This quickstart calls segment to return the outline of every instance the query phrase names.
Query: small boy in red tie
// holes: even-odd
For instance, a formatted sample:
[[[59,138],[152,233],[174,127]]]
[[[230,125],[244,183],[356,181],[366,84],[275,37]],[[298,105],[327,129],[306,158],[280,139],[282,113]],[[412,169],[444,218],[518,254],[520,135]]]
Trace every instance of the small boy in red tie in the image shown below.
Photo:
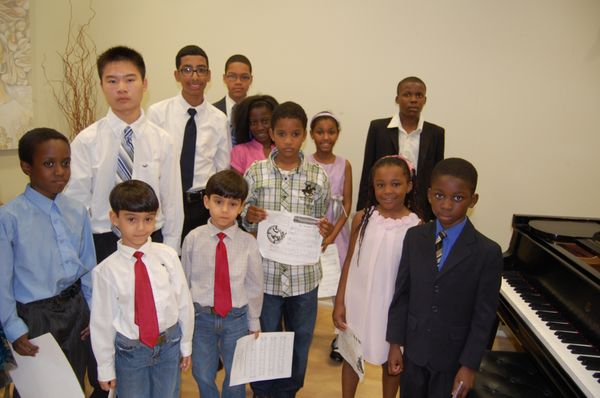
[[[92,309],[90,325],[93,351],[98,364],[98,379],[103,390],[116,389],[120,398],[152,398],[179,397],[180,372],[190,368],[194,319],[193,305],[181,264],[175,250],[161,243],[152,242],[150,236],[154,231],[159,204],[158,199],[151,186],[139,180],[128,180],[115,186],[110,194],[110,219],[114,227],[120,229],[121,237],[117,244],[117,251],[108,257],[95,268],[92,276],[93,284]]]
[[[250,333],[258,334],[260,330],[260,316],[263,298],[263,275],[262,260],[255,238],[239,228],[236,219],[241,211],[249,188],[243,177],[233,170],[224,170],[213,175],[207,182],[204,203],[210,214],[209,222],[191,231],[184,240],[182,251],[182,261],[186,277],[191,290],[195,311],[195,326],[193,342],[192,371],[202,397],[218,397],[219,393],[215,381],[219,356],[222,358],[226,373],[221,390],[222,397],[245,398],[245,385],[229,386],[233,357],[237,340]]]

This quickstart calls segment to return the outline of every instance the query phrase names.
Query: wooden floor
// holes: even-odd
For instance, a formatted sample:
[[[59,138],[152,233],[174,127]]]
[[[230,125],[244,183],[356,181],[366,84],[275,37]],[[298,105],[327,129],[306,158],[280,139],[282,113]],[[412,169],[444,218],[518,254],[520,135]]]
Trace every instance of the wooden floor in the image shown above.
[[[341,365],[329,359],[330,345],[334,335],[334,329],[331,318],[332,308],[330,300],[320,302],[314,336],[309,355],[309,363],[304,386],[297,395],[298,398],[329,398],[341,396]],[[364,382],[359,385],[356,398],[369,398],[381,396],[381,366],[366,365]],[[195,398],[199,396],[197,386],[189,371],[182,376],[182,398]],[[510,339],[505,337],[497,337],[494,346],[494,350],[515,350],[514,342]],[[218,386],[222,384],[223,371],[220,371],[218,377]],[[246,397],[252,397],[251,389],[247,386]]]
[[[331,319],[332,307],[330,301],[320,301],[314,336],[309,355],[309,361],[304,388],[298,393],[297,398],[328,398],[341,396],[341,365],[329,359],[330,343],[335,333]],[[364,382],[359,385],[356,398],[376,397],[381,396],[381,367],[366,364],[366,373]],[[197,387],[190,371],[183,373],[181,398],[196,398],[200,396]],[[494,350],[514,351],[518,348],[514,340],[503,333],[496,337],[494,345]],[[220,371],[218,375],[217,384],[221,386],[224,371]],[[246,397],[252,397],[251,389],[247,386]],[[2,389],[0,389],[0,397],[3,397]]]

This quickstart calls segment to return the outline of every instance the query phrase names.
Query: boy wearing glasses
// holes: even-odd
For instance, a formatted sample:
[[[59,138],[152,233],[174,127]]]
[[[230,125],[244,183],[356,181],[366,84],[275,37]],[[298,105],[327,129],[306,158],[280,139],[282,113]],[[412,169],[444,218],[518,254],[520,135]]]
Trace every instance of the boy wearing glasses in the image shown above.
[[[232,128],[232,111],[233,107],[247,97],[248,90],[253,81],[252,70],[252,66],[249,59],[245,56],[240,54],[235,54],[228,58],[225,65],[225,72],[223,76],[223,80],[228,90],[228,94],[213,105],[227,115],[228,125],[233,145],[237,145],[236,137]]]
[[[176,68],[174,72],[175,80],[181,84],[181,93],[176,96],[159,102],[151,106],[148,111],[149,119],[163,128],[173,137],[175,152],[179,159],[183,197],[184,221],[181,241],[193,229],[208,222],[209,213],[202,203],[206,184],[210,176],[221,170],[228,169],[230,162],[231,140],[227,128],[227,120],[225,115],[204,99],[204,91],[211,77],[208,57],[202,48],[194,45],[188,45],[179,50],[175,58]]]

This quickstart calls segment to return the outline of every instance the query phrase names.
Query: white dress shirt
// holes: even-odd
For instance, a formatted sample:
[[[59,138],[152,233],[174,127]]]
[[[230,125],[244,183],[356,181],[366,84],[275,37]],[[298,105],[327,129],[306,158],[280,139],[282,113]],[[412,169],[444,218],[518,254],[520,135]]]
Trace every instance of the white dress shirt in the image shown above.
[[[194,324],[194,313],[193,304],[182,267],[176,252],[171,248],[163,244],[149,241],[140,248],[136,249],[123,245],[120,239],[117,245],[117,251],[95,267],[92,274],[93,286],[90,326],[93,350],[98,364],[98,379],[106,382],[115,378],[115,337],[117,332],[130,339],[139,340],[139,330],[134,320],[135,306],[135,266],[136,258],[132,255],[137,251],[144,252],[142,260],[146,266],[151,284],[157,313],[159,331],[162,332],[179,322],[182,334],[180,348],[183,357],[191,355]]]
[[[417,173],[419,148],[420,148],[420,136],[422,132],[424,118],[420,117],[417,129],[409,133],[404,129],[401,123],[400,118],[398,113],[393,115],[391,120],[387,127],[390,128],[398,128],[399,132],[398,142],[399,146],[399,155],[401,155],[408,159],[413,165],[415,169],[415,173]]]
[[[180,156],[186,124],[189,118],[188,109],[192,108],[196,109],[195,120],[197,131],[194,173],[193,184],[189,191],[192,192],[205,187],[209,177],[218,171],[229,169],[230,163],[231,140],[227,127],[227,118],[223,113],[206,100],[200,105],[196,107],[190,106],[181,94],[154,104],[148,109],[148,119],[165,129],[173,138],[175,152],[178,161]]]
[[[105,233],[111,231],[109,195],[116,183],[117,156],[124,130],[128,125],[120,119],[109,109],[107,116],[99,120],[79,133],[71,145],[71,178],[63,193],[81,202],[88,208],[93,233]],[[183,220],[183,209],[179,160],[179,156],[175,156],[171,137],[165,131],[149,121],[142,112],[140,118],[130,125],[133,131],[134,160],[132,178],[144,181],[152,187],[159,199],[160,205],[156,225],[157,229],[162,228],[164,243],[179,251]]]
[[[184,270],[191,292],[193,300],[202,306],[214,307],[214,284],[216,247],[219,240],[217,234],[221,232],[226,234],[224,241],[227,251],[228,265],[233,308],[238,308],[248,304],[248,326],[250,331],[260,331],[260,317],[263,299],[263,275],[262,258],[259,251],[257,241],[253,236],[239,228],[236,223],[232,226],[222,231],[213,225],[210,220],[207,224],[194,229],[188,234],[184,240],[182,251],[182,261]]]

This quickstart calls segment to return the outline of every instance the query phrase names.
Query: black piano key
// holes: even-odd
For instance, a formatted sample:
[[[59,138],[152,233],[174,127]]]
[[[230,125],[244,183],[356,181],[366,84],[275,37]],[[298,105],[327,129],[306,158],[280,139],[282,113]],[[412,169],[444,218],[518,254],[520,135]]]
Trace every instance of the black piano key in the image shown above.
[[[528,306],[532,309],[536,311],[540,310],[543,311],[555,311],[555,309],[550,304],[543,302],[537,302],[535,303],[528,303]]]
[[[590,346],[574,345],[571,344],[566,347],[574,354],[582,355],[591,355],[600,356],[600,351],[596,348],[592,346]]]
[[[594,378],[599,379],[598,381],[600,382],[600,372],[596,372],[598,373],[594,373],[593,376]]]
[[[600,371],[600,358],[585,356],[578,356],[577,359],[583,363],[586,369],[594,371]]]
[[[552,322],[548,322],[547,325],[551,330],[560,331],[573,331],[573,332],[577,331],[573,326],[567,323]]]
[[[575,333],[558,331],[554,333],[563,343],[568,344],[589,344],[589,342],[582,336],[578,333]]]
[[[565,322],[565,320],[561,315],[556,312],[538,311],[536,311],[536,313],[543,321],[550,322]]]

